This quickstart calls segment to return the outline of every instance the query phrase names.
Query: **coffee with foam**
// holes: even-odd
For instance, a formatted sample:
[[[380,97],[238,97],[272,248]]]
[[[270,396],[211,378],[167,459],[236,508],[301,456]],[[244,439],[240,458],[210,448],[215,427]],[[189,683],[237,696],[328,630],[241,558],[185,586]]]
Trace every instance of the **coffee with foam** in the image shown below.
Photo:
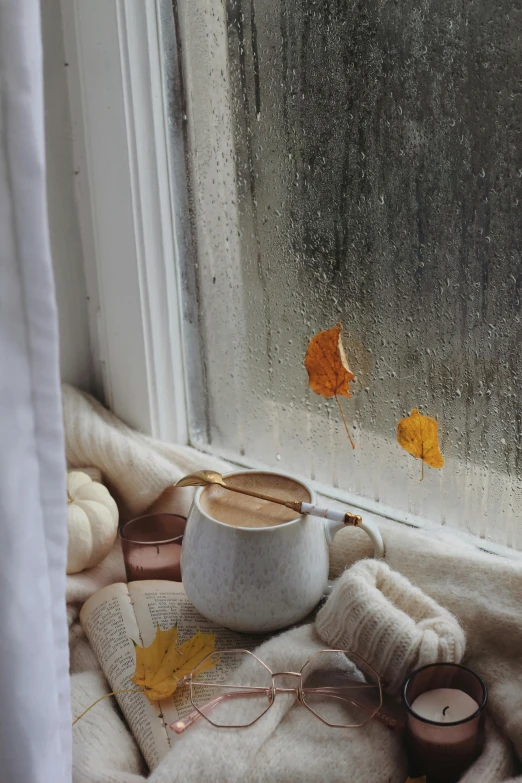
[[[205,488],[201,495],[200,502],[202,511],[217,521],[236,527],[260,528],[277,526],[296,519],[296,512],[284,506],[227,490],[217,484]],[[311,498],[307,489],[297,481],[287,477],[269,473],[251,472],[224,478],[225,482],[231,486],[242,488],[290,501],[310,502]]]

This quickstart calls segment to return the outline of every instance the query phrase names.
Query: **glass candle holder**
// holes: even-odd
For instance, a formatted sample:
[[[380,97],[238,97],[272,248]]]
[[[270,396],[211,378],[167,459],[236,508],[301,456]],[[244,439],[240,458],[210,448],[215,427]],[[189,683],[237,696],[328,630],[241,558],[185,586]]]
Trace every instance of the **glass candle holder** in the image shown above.
[[[120,535],[127,579],[129,581],[160,579],[181,582],[181,545],[186,522],[186,518],[179,515],[164,513],[158,513],[144,516],[129,521],[120,529]]]
[[[406,681],[403,690],[403,699],[407,712],[406,741],[413,775],[427,775],[428,783],[451,783],[458,780],[462,774],[480,755],[484,742],[484,724],[487,689],[481,678],[468,667],[450,663],[439,663],[422,667],[412,673]]]

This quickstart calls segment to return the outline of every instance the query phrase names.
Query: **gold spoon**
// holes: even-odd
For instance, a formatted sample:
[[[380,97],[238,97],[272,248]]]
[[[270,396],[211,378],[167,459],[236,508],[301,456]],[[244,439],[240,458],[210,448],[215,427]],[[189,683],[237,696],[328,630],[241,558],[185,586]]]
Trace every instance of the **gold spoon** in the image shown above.
[[[363,525],[361,516],[342,511],[328,509],[319,507],[312,504],[296,500],[285,500],[246,489],[234,487],[226,483],[222,475],[215,471],[203,470],[188,475],[177,482],[176,486],[181,487],[218,485],[228,490],[285,506],[301,514],[308,514],[328,519],[348,525],[357,526]]]

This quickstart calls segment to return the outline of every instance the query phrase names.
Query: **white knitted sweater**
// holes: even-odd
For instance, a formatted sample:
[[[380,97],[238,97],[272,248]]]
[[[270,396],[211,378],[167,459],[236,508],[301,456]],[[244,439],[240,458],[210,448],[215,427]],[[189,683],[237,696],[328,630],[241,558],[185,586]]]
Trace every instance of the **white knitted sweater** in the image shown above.
[[[344,572],[337,581],[330,597],[316,617],[316,629],[323,640],[332,648],[354,650],[376,669],[385,682],[387,692],[397,694],[409,673],[423,665],[438,662],[460,663],[465,652],[465,635],[456,618],[444,609],[398,572],[391,570],[385,562],[373,559],[360,561]]]
[[[461,620],[467,635],[467,663],[485,678],[490,692],[489,712],[497,724],[488,725],[488,741],[484,754],[463,779],[463,783],[508,783],[516,773],[522,757],[522,563],[481,554],[469,545],[441,530],[427,535],[387,521],[381,524],[388,564]],[[148,779],[153,783],[345,783],[403,783],[408,773],[400,737],[375,720],[363,729],[338,730],[325,727],[304,708],[295,706],[283,695],[256,726],[242,731],[217,730],[202,721],[177,739],[176,745]],[[97,466],[129,514],[141,513],[182,473],[206,467],[225,470],[226,464],[190,449],[161,444],[130,430],[91,398],[65,386],[64,405],[67,457],[71,467]],[[143,783],[146,773],[140,754],[112,699],[104,700],[74,727],[74,783]],[[104,585],[125,579],[118,546],[98,568],[68,577],[67,598],[69,608],[73,713],[77,714],[109,690],[76,618],[85,598]],[[323,645],[312,626],[306,626],[271,639],[257,652],[273,670],[294,670]],[[337,534],[331,552],[332,577],[340,574],[346,566],[370,555],[368,538],[362,532],[349,528]],[[340,635],[346,631],[335,610],[326,625]],[[460,653],[458,633],[454,637],[457,658]],[[442,639],[446,632],[438,626],[437,637]]]

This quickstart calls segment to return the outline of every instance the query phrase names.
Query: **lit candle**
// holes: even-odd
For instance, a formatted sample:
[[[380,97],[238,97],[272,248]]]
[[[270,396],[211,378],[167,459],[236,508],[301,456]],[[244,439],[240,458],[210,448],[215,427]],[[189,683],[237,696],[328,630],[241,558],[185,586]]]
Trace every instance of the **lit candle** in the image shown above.
[[[429,783],[436,781],[447,783],[458,780],[462,774],[480,755],[484,739],[484,710],[487,699],[486,687],[478,675],[462,665],[441,663],[423,667],[412,673],[404,685],[403,698],[407,711],[407,723],[406,740],[414,775],[427,775]]]
[[[453,688],[440,688],[427,691],[418,696],[411,705],[411,710],[421,718],[440,723],[451,723],[465,720],[475,713],[479,707],[478,703],[464,691]]]

